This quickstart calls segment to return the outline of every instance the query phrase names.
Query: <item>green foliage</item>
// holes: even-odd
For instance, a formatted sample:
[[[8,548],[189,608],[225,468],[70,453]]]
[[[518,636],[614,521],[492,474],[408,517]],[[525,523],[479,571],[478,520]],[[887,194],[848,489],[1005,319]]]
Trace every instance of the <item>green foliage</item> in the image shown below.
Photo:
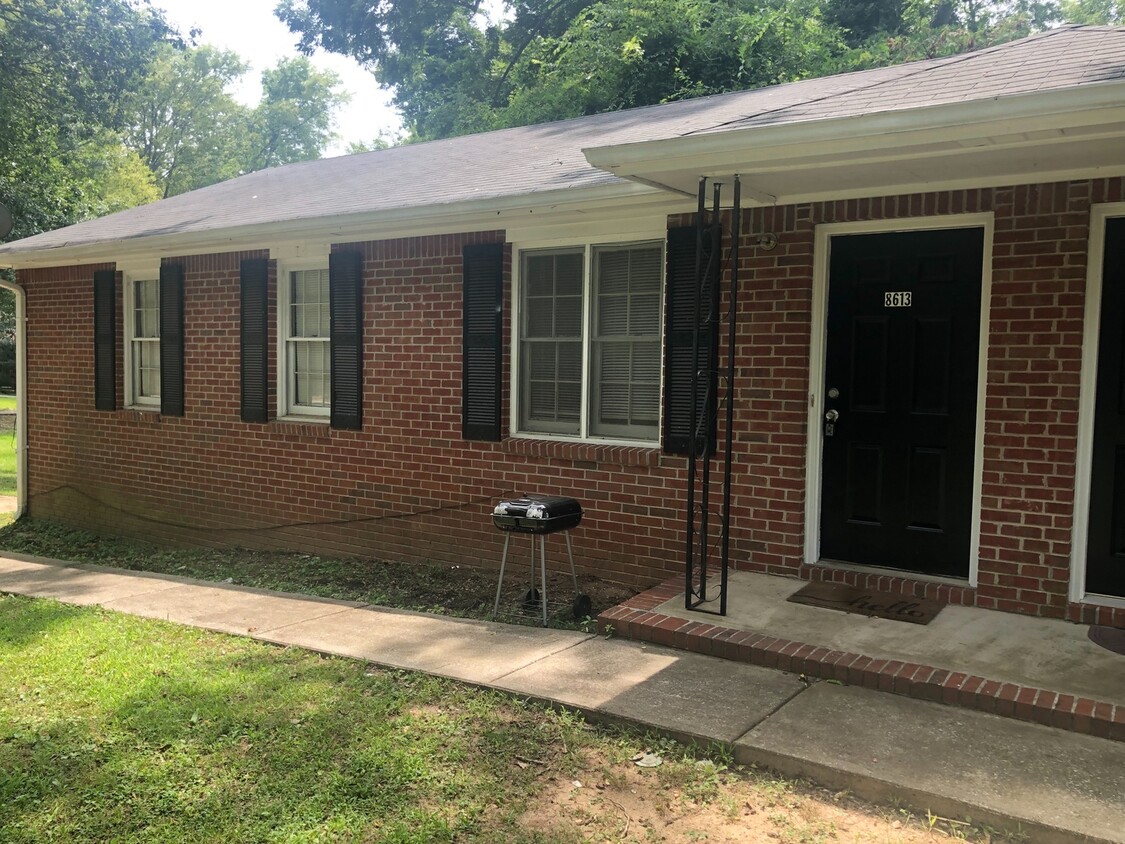
[[[206,47],[189,48],[145,0],[0,0],[0,153],[0,201],[11,210],[15,224],[12,240],[217,182],[250,170],[319,156],[331,138],[332,112],[343,101],[335,74],[318,72],[303,57],[284,61],[263,74],[263,101],[254,109],[235,102],[229,91],[247,69],[237,54]]]
[[[173,37],[161,15],[147,6],[123,0],[0,0],[0,173],[0,201],[10,208],[15,222],[12,239],[63,225],[97,212],[101,205],[98,174],[105,168],[84,171],[82,157],[98,159],[87,147],[103,143],[103,131],[123,126],[125,94],[138,83],[159,44]]]
[[[245,167],[252,171],[291,162],[318,158],[333,137],[332,118],[335,109],[347,101],[347,95],[335,92],[340,80],[335,73],[317,71],[308,59],[300,57],[292,59],[283,59],[273,68],[262,73],[263,99],[254,111],[250,122],[253,129]]]
[[[517,822],[520,810],[546,786],[535,769],[517,764],[522,754],[568,771],[593,737],[576,720],[447,681],[403,672],[377,670],[358,663],[100,611],[0,595],[0,828],[4,842],[362,841],[383,842],[523,841]]]
[[[1125,3],[1120,0],[1062,0],[1061,5],[1063,19],[1071,23],[1120,25],[1125,23]]]
[[[740,0],[641,0],[624,5],[616,0],[605,0],[584,10],[561,38],[538,38],[515,76],[516,85],[508,106],[499,112],[502,123],[519,124],[629,108],[797,80],[822,67],[842,48],[835,31],[823,25],[815,0],[790,0],[786,2],[747,3]]]
[[[17,459],[14,430],[0,430],[0,495],[7,496],[14,496],[17,492]],[[4,396],[0,398],[8,399],[13,397]]]
[[[205,45],[182,50],[169,45],[162,49],[132,101],[133,120],[125,141],[155,174],[163,196],[171,196],[212,184],[253,170],[318,157],[334,136],[331,127],[333,112],[347,97],[335,90],[340,81],[334,73],[317,71],[306,58],[283,59],[262,74],[263,98],[259,105],[251,109],[237,102],[229,91],[248,69],[237,54]]]
[[[975,49],[1037,32],[1061,18],[1056,0],[516,0],[507,4],[508,16],[495,22],[484,17],[476,0],[428,0],[371,4],[354,0],[281,0],[276,13],[299,35],[303,49],[322,48],[352,56],[371,67],[382,84],[393,89],[395,100],[414,139],[429,139],[659,103]],[[1066,0],[1084,20],[1107,20],[1120,13],[1119,0]]]
[[[191,49],[181,49],[164,44],[132,101],[132,122],[126,135],[126,143],[139,154],[142,160],[155,175],[163,196],[169,196],[229,178],[239,173],[239,157],[235,151],[240,129],[248,120],[246,109],[234,100],[227,90],[248,68],[235,53],[204,46]]]

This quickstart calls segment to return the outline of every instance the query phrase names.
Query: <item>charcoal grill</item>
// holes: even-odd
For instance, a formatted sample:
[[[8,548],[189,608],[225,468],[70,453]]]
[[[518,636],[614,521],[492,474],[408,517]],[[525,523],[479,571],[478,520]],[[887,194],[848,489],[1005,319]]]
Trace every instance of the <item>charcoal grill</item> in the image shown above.
[[[526,495],[518,498],[501,501],[495,506],[492,516],[494,525],[505,533],[505,537],[493,614],[493,619],[498,615],[509,545],[513,534],[529,534],[531,541],[531,587],[524,597],[524,606],[533,609],[537,603],[541,608],[543,627],[548,626],[545,539],[549,534],[562,532],[565,538],[575,595],[572,608],[576,621],[589,616],[592,610],[590,598],[580,592],[574,563],[570,530],[580,523],[583,513],[580,503],[575,499],[562,496],[540,495]],[[538,539],[540,589],[536,587],[536,539]]]

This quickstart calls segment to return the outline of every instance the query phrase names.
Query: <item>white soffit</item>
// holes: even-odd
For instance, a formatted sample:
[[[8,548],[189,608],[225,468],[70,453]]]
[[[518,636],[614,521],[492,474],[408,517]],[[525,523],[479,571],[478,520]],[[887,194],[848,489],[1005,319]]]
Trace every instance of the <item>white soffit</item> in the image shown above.
[[[692,134],[670,139],[583,149],[590,164],[628,180],[681,193],[695,193],[701,176],[722,182],[741,175],[746,205],[780,204],[971,186],[983,187],[1032,181],[1125,174],[1125,83],[1113,82],[1072,90],[1032,94],[787,125],[743,127]]]

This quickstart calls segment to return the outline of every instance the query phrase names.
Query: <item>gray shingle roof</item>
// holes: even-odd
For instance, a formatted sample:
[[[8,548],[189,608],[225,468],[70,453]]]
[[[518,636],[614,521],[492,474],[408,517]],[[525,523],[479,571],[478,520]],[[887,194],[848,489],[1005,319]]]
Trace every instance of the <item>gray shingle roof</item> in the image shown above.
[[[504,130],[272,168],[145,206],[0,246],[0,254],[27,253],[104,242],[405,209],[442,206],[476,200],[534,196],[562,189],[624,184],[621,179],[588,165],[581,149],[747,128],[793,124],[1062,89],[1125,79],[1125,28],[1067,26],[1015,42],[967,54],[607,114]]]

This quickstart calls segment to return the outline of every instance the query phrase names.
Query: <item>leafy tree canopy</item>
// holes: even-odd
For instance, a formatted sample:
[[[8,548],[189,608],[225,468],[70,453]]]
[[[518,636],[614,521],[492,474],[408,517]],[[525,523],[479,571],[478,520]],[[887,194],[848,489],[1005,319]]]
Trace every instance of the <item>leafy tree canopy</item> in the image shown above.
[[[253,109],[236,102],[230,92],[247,67],[235,53],[188,45],[147,0],[0,0],[0,199],[14,215],[12,240],[213,183],[246,171],[319,156],[332,138],[332,114],[343,100],[335,74],[318,72],[305,57],[285,60],[262,74],[263,98]]]
[[[333,113],[347,98],[337,90],[340,81],[334,73],[317,71],[306,57],[285,58],[262,74],[262,99],[256,107],[248,107],[235,100],[230,89],[245,74],[247,67],[237,54],[207,46],[185,49],[169,46],[162,48],[131,101],[133,118],[124,140],[154,173],[162,196],[170,196],[266,167],[319,157],[335,135],[332,130]]]
[[[391,89],[412,139],[428,139],[642,105],[971,50],[1031,34],[1063,20],[1090,23],[1121,22],[1122,0],[508,0],[501,20],[488,19],[477,0],[280,0],[276,13],[298,37],[302,50],[324,49],[353,57],[373,70],[380,83]]]
[[[148,62],[162,43],[175,37],[161,15],[147,5],[118,0],[0,0],[0,143],[0,200],[11,210],[15,224],[11,239],[50,229],[99,212],[107,202],[97,180],[115,169],[107,163],[113,155],[105,144],[104,130],[123,126],[125,94],[146,74]]]

